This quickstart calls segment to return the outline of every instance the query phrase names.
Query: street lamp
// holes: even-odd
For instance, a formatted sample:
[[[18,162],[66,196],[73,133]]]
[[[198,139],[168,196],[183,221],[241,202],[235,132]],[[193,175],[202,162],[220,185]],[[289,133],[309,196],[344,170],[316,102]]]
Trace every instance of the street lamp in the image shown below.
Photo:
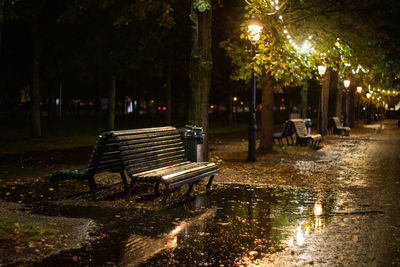
[[[345,115],[344,126],[348,126],[349,109],[348,104],[348,96],[350,89],[349,91],[350,84],[350,80],[345,80],[343,81],[345,90],[344,89],[345,95]]]
[[[253,70],[253,87],[251,91],[250,111],[249,116],[249,129],[248,150],[248,154],[247,161],[252,162],[257,161],[256,156],[256,132],[257,128],[256,123],[256,74]],[[260,22],[254,18],[249,21],[248,30],[248,37],[251,42],[253,46],[253,59],[256,54],[256,46],[259,40],[260,40],[262,27]]]
[[[249,20],[248,31],[249,40],[251,41],[253,45],[256,45],[258,41],[259,41],[261,37],[261,33],[262,29],[263,28],[261,24],[257,19],[253,18]]]
[[[318,72],[321,77],[325,74],[326,70],[326,65],[319,65],[318,68]]]
[[[358,95],[358,99],[357,114],[357,128],[359,128],[360,112],[361,114],[360,100],[361,96],[360,95],[362,92],[362,87],[360,86],[358,86],[356,90],[356,91]]]
[[[327,106],[328,94],[327,90],[328,88],[325,79],[326,68],[327,69],[326,65],[319,65],[317,66],[318,70],[318,74],[319,74],[321,78],[320,82],[321,86],[320,103],[320,107],[318,115],[318,120],[320,132],[322,136],[328,135],[327,134],[327,119],[328,113]]]
[[[367,118],[366,123],[369,124],[370,120],[370,115],[371,103],[370,99],[372,95],[369,91],[366,95],[366,96],[368,100],[367,114]]]

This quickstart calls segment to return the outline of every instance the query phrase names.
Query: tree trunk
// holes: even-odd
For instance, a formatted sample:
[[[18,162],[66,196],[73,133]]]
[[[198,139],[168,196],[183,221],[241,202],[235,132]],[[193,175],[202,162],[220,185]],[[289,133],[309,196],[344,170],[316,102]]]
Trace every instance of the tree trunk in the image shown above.
[[[62,117],[62,113],[63,101],[63,95],[62,90],[63,86],[61,81],[60,80],[59,89],[59,108],[58,110],[60,119]]]
[[[172,60],[171,56],[169,56],[168,61],[167,72],[166,91],[166,96],[167,100],[166,107],[167,105],[166,116],[166,125],[171,125],[172,121]]]
[[[55,118],[55,111],[56,113],[55,106],[55,91],[53,87],[50,87],[49,93],[48,106],[48,124],[50,125],[54,124]]]
[[[267,151],[271,151],[273,147],[273,132],[274,118],[273,114],[274,114],[273,110],[274,102],[274,95],[273,82],[272,77],[267,77],[267,79],[263,82],[262,87],[262,100],[261,123],[261,131],[260,146],[260,150]]]
[[[40,76],[39,67],[39,48],[38,23],[37,18],[32,18],[32,36],[33,52],[32,75],[32,83],[31,106],[31,133],[32,137],[42,137],[41,129],[40,98],[40,91],[39,80]]]
[[[335,116],[339,118],[341,117],[342,101],[343,83],[341,79],[339,77],[338,80],[337,90],[336,101],[336,105]]]
[[[209,94],[211,83],[212,60],[211,45],[211,33],[212,15],[211,0],[207,0],[209,7],[207,10],[200,12],[194,5],[193,1],[192,1],[190,17],[193,23],[193,44],[190,63],[190,74],[191,100],[189,110],[189,123],[203,128],[204,138],[204,160],[208,161],[208,116]]]
[[[230,80],[229,85],[229,97],[227,105],[228,107],[228,123],[230,126],[233,122],[233,96],[232,83]]]
[[[308,102],[307,104],[308,94],[308,90],[309,84],[308,86],[309,78],[306,76],[303,81],[303,86],[301,92],[301,116],[303,119],[307,118],[307,110]]]
[[[4,6],[5,0],[0,0],[0,49],[2,45],[2,33],[4,17]]]
[[[322,84],[321,99],[321,133],[322,137],[327,135],[328,115],[329,95],[329,88],[330,84],[331,72],[330,68],[327,68],[327,72],[324,76]]]
[[[109,90],[108,112],[108,129],[110,130],[114,130],[115,128],[115,114],[116,94],[116,75],[113,74],[111,77],[111,82]]]
[[[356,115],[356,111],[357,107],[356,102],[356,97],[355,93],[356,87],[353,86],[351,89],[350,94],[350,127],[354,128],[355,127]]]

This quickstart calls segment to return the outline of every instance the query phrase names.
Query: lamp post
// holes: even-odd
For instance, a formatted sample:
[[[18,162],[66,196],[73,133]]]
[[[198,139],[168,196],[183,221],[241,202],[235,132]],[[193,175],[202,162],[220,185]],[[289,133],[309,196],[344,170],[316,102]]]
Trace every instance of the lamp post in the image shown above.
[[[249,129],[248,150],[248,154],[247,161],[252,162],[257,161],[256,156],[256,132],[257,128],[256,123],[256,75],[253,70],[253,86],[251,90],[250,112],[249,113]],[[256,46],[260,38],[261,31],[263,27],[261,26],[260,22],[253,18],[249,22],[248,29],[248,33],[249,39],[253,46],[253,59],[256,55]]]
[[[366,96],[368,100],[367,115],[366,123],[369,124],[370,120],[370,112],[371,104],[370,102],[371,94],[369,91],[366,95]]]
[[[349,113],[348,115],[349,110],[348,105],[348,96],[350,89],[349,91],[350,84],[350,80],[345,80],[343,81],[345,90],[344,89],[345,95],[345,113],[344,126],[348,126],[348,121]]]
[[[357,128],[359,128],[359,123],[361,110],[359,109],[361,109],[360,104],[360,100],[361,96],[360,96],[362,92],[362,87],[360,86],[358,86],[356,91],[358,95],[357,113]]]
[[[318,115],[318,119],[320,132],[323,136],[327,135],[327,107],[325,104],[325,98],[327,97],[325,76],[326,70],[326,65],[320,65],[316,68],[318,68],[318,74],[319,74],[321,78],[320,82],[321,86],[320,105],[320,109]]]

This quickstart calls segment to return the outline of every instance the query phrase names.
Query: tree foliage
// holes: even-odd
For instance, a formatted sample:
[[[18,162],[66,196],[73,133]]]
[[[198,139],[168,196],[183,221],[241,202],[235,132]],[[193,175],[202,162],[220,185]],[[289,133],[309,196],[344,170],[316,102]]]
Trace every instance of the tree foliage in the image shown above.
[[[232,38],[222,43],[236,68],[231,78],[248,80],[253,72],[259,75],[263,73],[271,74],[279,86],[288,86],[301,84],[301,78],[314,72],[317,65],[323,61],[329,64],[339,75],[343,79],[352,75],[359,66],[369,71],[368,82],[394,88],[398,86],[400,64],[398,59],[399,49],[399,3],[395,1],[372,0],[366,1],[358,0],[354,1],[314,0],[309,1],[297,0],[271,1],[257,0],[245,0],[247,5],[241,26],[241,40]],[[250,43],[246,40],[248,36],[247,27],[247,19],[254,17],[261,21],[264,27],[260,42],[257,45],[257,53],[253,59],[250,48]],[[307,41],[311,48],[306,54],[302,53],[302,47]]]

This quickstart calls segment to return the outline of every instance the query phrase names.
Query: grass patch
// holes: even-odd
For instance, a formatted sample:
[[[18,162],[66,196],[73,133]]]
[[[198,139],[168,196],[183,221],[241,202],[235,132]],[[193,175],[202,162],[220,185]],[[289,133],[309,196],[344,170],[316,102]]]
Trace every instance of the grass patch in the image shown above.
[[[15,244],[23,245],[32,242],[37,242],[42,241],[43,237],[50,238],[54,238],[57,230],[45,225],[39,225],[33,222],[29,222],[21,223],[13,221],[8,220],[0,219],[0,240],[11,242]]]

